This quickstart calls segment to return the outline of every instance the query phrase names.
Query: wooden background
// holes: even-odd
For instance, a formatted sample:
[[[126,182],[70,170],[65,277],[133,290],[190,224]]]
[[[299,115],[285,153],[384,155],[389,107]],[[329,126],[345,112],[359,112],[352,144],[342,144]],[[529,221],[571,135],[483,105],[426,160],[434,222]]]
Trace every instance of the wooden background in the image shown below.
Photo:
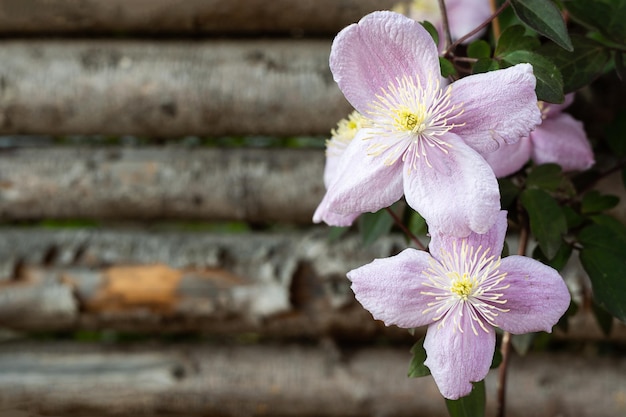
[[[378,323],[355,302],[344,274],[350,269],[401,250],[407,245],[402,235],[392,235],[365,248],[355,233],[330,242],[327,228],[311,225],[311,216],[323,193],[324,136],[351,110],[332,80],[327,64],[331,39],[341,28],[373,10],[391,8],[395,2],[384,0],[107,0],[0,0],[0,236],[0,416],[445,416],[445,406],[431,378],[407,380],[408,350],[415,339],[405,331]],[[625,328],[617,322],[609,339],[604,337],[584,307],[573,319],[568,334],[557,330],[550,349],[513,359],[509,393],[509,416],[614,416],[626,414]],[[585,276],[573,265],[565,274],[580,298],[586,293]],[[496,387],[495,374],[487,381],[490,411]]]

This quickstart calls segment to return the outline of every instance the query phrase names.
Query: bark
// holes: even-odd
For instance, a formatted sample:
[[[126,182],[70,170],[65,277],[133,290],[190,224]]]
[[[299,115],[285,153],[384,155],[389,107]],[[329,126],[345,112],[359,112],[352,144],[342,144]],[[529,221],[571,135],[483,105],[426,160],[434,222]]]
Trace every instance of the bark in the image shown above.
[[[408,416],[427,417],[447,415],[444,403],[431,378],[406,379],[409,357],[408,348],[369,348],[345,350],[328,342],[318,347],[287,346],[185,345],[102,346],[86,344],[50,344],[6,343],[0,346],[0,403],[6,412],[28,411],[32,415],[112,416],[117,415],[150,416],[169,416],[173,415],[234,417],[260,415],[285,416]],[[585,357],[564,353],[514,357],[509,374],[509,392],[507,416],[551,417],[557,415],[584,417],[614,417],[626,413],[624,402],[620,400],[626,387],[623,376],[626,360],[619,357]],[[493,415],[496,383],[496,374],[487,376],[487,415]]]
[[[323,174],[324,150],[252,149],[219,149],[174,147],[146,148],[117,147],[113,148],[19,148],[0,153],[0,220],[67,219],[130,219],[141,220],[164,219],[201,220],[235,220],[262,223],[311,223],[312,214],[324,195]]]
[[[0,33],[22,34],[57,33],[65,34],[76,33],[93,33],[158,34],[289,33],[294,35],[311,34],[334,34],[347,25],[357,21],[370,11],[392,8],[399,0],[344,0],[340,2],[333,0],[276,0],[272,1],[250,0],[187,0],[183,2],[174,0],[105,0],[0,0]]]
[[[237,335],[252,333],[265,337],[285,339],[319,339],[330,337],[338,340],[371,341],[381,337],[391,341],[408,341],[412,339],[406,331],[374,320],[355,300],[345,273],[376,258],[391,256],[407,246],[403,237],[392,235],[364,248],[358,236],[349,236],[329,243],[326,230],[284,234],[251,233],[236,235],[213,235],[202,233],[157,233],[90,230],[49,231],[38,229],[4,229],[0,240],[1,277],[0,286],[0,326],[17,331],[43,331],[110,330],[146,333],[175,333],[200,332],[216,335]],[[569,332],[555,331],[555,338],[570,340],[600,340],[626,344],[626,326],[616,321],[611,336],[605,339],[589,311],[582,311],[570,319]],[[580,279],[581,269],[569,269],[564,276],[570,287],[575,288]]]
[[[112,41],[92,39],[88,41],[65,40],[61,41],[21,40],[0,43],[0,133],[62,135],[82,134],[133,135],[160,137],[239,135],[245,134],[286,136],[295,135],[327,134],[337,121],[349,113],[350,107],[334,82],[328,68],[330,40],[168,41]]]

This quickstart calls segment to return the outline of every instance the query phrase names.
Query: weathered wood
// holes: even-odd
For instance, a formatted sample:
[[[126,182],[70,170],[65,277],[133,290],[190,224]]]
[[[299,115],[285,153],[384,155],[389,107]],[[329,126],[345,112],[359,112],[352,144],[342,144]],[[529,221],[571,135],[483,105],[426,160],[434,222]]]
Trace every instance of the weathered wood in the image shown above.
[[[125,34],[150,34],[249,33],[290,33],[295,35],[310,34],[334,34],[345,26],[356,21],[371,11],[391,8],[400,0],[275,0],[271,1],[253,0],[106,0],[0,0],[0,33],[23,34],[50,33],[100,33],[121,32]]]
[[[80,134],[140,135],[155,137],[177,137],[189,135],[228,135],[249,134],[292,135],[325,134],[351,110],[332,78],[328,65],[330,40],[172,41],[140,41],[70,40],[56,41],[26,40],[22,41],[5,41],[0,44],[0,133],[42,134],[53,135]]]
[[[200,345],[101,346],[84,344],[49,344],[5,343],[0,346],[0,408],[6,412],[23,410],[47,415],[100,416],[125,415],[158,417],[176,415],[233,417],[259,415],[284,416],[405,416],[430,417],[447,415],[444,403],[431,378],[407,379],[406,375],[409,359],[408,346],[397,348],[372,348],[343,350],[329,343],[320,347],[274,346]],[[623,400],[626,384],[623,374],[626,367],[626,359],[575,355],[562,352],[556,354],[529,355],[523,358],[514,357],[509,371],[507,416],[551,417],[557,415],[584,417],[614,417],[626,414],[626,406]],[[492,371],[487,378],[488,415],[495,415],[496,371]]]
[[[379,337],[397,341],[411,340],[407,331],[376,322],[355,300],[345,276],[346,272],[373,259],[397,253],[406,246],[404,239],[395,235],[382,239],[370,247],[362,247],[359,237],[351,236],[329,243],[324,230],[284,234],[253,233],[234,235],[214,235],[194,233],[82,230],[53,231],[36,229],[2,229],[0,237],[0,326],[18,331],[91,330],[111,330],[138,332],[199,332],[228,335],[252,333],[270,337],[296,339],[319,339],[329,336],[339,340],[372,340]],[[622,344],[626,343],[626,326],[616,321],[611,337],[605,338],[589,312],[581,311],[571,319],[569,333],[555,331],[555,338],[571,340],[602,340]],[[565,278],[573,289],[580,280],[579,268],[566,271]]]
[[[324,150],[252,149],[221,149],[170,147],[136,148],[126,147],[105,148],[68,147],[64,148],[18,148],[0,153],[0,220],[29,220],[50,218],[115,219],[131,219],[236,220],[256,222],[311,223],[312,216],[324,193],[322,175],[324,163]]]

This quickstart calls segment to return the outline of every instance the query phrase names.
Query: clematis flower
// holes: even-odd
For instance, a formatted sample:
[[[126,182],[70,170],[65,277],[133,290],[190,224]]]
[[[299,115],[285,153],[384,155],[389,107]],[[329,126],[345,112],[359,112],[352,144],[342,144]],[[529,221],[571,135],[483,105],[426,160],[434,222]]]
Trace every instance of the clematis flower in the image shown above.
[[[331,138],[326,141],[326,160],[323,179],[326,188],[328,188],[334,179],[338,167],[338,163],[345,149],[363,127],[365,120],[363,116],[354,110],[347,118],[341,119],[338,123],[336,128],[331,131]],[[360,213],[352,213],[345,215],[331,212],[325,209],[324,205],[320,205],[315,212],[314,216],[328,223],[340,226],[350,226]]]
[[[496,179],[491,168],[479,153],[494,150],[502,143],[513,143],[526,136],[541,120],[534,89],[535,79],[530,65],[522,64],[506,69],[466,77],[446,87],[442,86],[437,48],[426,30],[418,22],[393,12],[375,12],[341,31],[334,40],[331,50],[330,65],[335,81],[353,107],[367,118],[366,125],[345,149],[339,161],[335,176],[320,205],[321,212],[345,215],[375,211],[391,205],[405,195],[408,204],[422,215],[432,227],[457,236],[466,236],[471,232],[484,233],[491,227],[500,208],[500,197]],[[313,221],[332,223],[316,212]]]
[[[410,248],[393,257],[378,260],[347,273],[356,298],[374,317],[388,325],[410,328],[428,325],[424,345],[428,359],[423,363],[429,368],[440,391],[445,398],[456,399],[471,393],[472,384],[485,378],[489,370],[495,347],[495,327],[516,334],[540,331],[549,332],[570,305],[570,294],[563,280],[556,270],[528,257],[518,256],[500,257],[506,230],[506,212],[501,211],[494,226],[484,235],[473,233],[462,239],[434,233],[430,245],[431,254]]]
[[[448,20],[452,39],[456,40],[467,34],[480,25],[490,17],[492,13],[489,0],[445,0]],[[409,3],[401,3],[392,9],[403,14],[419,22],[427,21],[434,25],[440,35],[440,48],[443,48],[443,21],[438,0],[414,0]],[[468,43],[480,37],[487,30],[483,29],[463,42]]]
[[[554,104],[539,102],[543,121],[528,137],[521,139],[518,143],[503,146],[494,152],[487,153],[483,155],[494,171],[497,177],[502,177],[512,174],[523,167],[530,158],[537,164],[554,163],[559,164],[566,171],[583,171],[589,169],[594,163],[594,154],[585,132],[582,123],[563,111],[573,102],[574,93],[566,95],[564,103],[560,104]]]

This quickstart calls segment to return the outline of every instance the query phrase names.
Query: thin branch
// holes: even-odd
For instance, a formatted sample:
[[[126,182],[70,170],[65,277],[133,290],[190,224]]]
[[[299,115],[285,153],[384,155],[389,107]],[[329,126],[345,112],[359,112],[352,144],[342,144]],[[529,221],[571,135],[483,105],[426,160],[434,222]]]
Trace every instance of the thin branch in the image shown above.
[[[497,417],[505,417],[506,411],[506,395],[507,377],[508,365],[510,360],[511,344],[511,334],[508,332],[504,332],[501,345],[502,361],[499,368],[498,379],[499,383],[497,393]],[[520,238],[518,250],[518,255],[525,256],[528,244],[529,234],[529,229],[527,224],[524,221],[520,233]]]
[[[470,32],[458,39],[447,48],[444,53],[446,57],[452,54],[452,50],[453,51],[463,42],[480,31],[487,26],[503,11],[509,6],[511,0],[506,0],[490,17]]]
[[[415,244],[419,249],[426,251],[427,249],[415,235],[406,227],[402,221],[397,215],[390,207],[386,207],[387,212],[390,214],[394,221],[402,230]]]
[[[442,17],[442,21],[444,33],[446,38],[445,46],[443,47],[448,48],[452,44],[452,40],[449,23],[446,4],[444,0],[439,0],[439,6]]]
[[[496,16],[493,20],[492,28],[493,32],[494,38],[498,39],[500,35],[501,30],[499,22],[499,20],[496,15]],[[495,0],[490,0],[490,4],[492,13],[496,14],[497,10],[497,1]]]

